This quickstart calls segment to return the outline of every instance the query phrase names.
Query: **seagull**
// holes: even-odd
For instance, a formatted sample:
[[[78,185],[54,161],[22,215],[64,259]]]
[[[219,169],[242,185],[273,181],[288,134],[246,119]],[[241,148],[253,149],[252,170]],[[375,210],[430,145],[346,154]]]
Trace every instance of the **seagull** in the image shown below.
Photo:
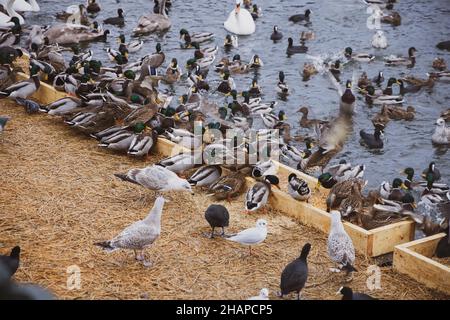
[[[135,184],[140,185],[151,190],[160,191],[189,191],[192,195],[193,193],[191,186],[187,180],[179,178],[175,173],[171,171],[164,167],[157,165],[153,165],[148,167],[140,169],[133,169],[129,170],[126,174],[115,174],[115,176],[124,181],[130,182]]]
[[[156,199],[153,207],[145,219],[137,221],[124,229],[119,235],[108,241],[99,242],[94,244],[101,247],[108,252],[112,252],[119,249],[125,249],[134,250],[136,260],[142,261],[145,267],[149,267],[153,264],[145,260],[144,253],[144,249],[154,243],[155,240],[159,237],[161,230],[161,216],[165,200],[164,198],[160,196]]]
[[[307,257],[309,253],[311,248],[311,244],[307,243],[303,246],[300,256],[296,259],[288,264],[284,269],[281,275],[280,290],[281,288],[281,297],[295,290],[297,293],[298,300],[300,300],[300,292],[304,287],[306,283],[308,276],[308,272]]]
[[[231,237],[227,238],[227,240],[239,243],[243,245],[248,245],[250,249],[250,256],[251,254],[251,246],[259,244],[265,240],[267,236],[267,221],[263,219],[257,219],[256,226],[252,228],[246,229]]]
[[[10,278],[14,275],[17,270],[19,266],[20,260],[20,248],[19,246],[15,246],[11,251],[9,255],[0,255],[0,265],[4,265],[6,274],[7,274],[8,278]]]
[[[330,257],[334,262],[338,264],[339,269],[332,268],[330,271],[335,272],[340,272],[341,269],[345,269],[348,273],[353,271],[357,271],[353,266],[355,259],[355,250],[351,239],[345,231],[341,220],[341,216],[339,211],[331,211],[331,225],[330,232],[328,238],[328,253]]]
[[[212,229],[211,233],[210,238],[214,238],[214,230],[217,226],[218,227],[222,228],[222,236],[226,235],[225,234],[224,228],[229,226],[229,213],[227,209],[223,206],[221,205],[217,205],[213,204],[208,207],[205,213],[205,218],[211,227]]]
[[[248,300],[269,300],[269,290],[266,288],[262,288],[258,296],[253,296],[247,299]]]

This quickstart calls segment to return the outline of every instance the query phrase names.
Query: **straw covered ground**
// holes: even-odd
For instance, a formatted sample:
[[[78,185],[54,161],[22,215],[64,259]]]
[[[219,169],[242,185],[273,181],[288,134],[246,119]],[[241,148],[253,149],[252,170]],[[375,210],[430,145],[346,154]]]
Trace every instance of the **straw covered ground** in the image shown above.
[[[248,249],[220,238],[211,240],[203,235],[210,230],[202,215],[212,199],[199,190],[196,195],[171,193],[165,196],[169,201],[163,211],[161,236],[146,254],[155,265],[148,269],[135,261],[132,252],[120,251],[108,254],[92,244],[97,241],[109,239],[129,224],[144,217],[153,205],[154,193],[134,185],[117,180],[112,174],[143,166],[143,162],[98,149],[95,141],[73,132],[58,119],[45,115],[27,116],[21,107],[1,101],[1,113],[13,116],[0,138],[0,162],[2,170],[0,189],[0,253],[7,253],[14,244],[22,247],[21,265],[15,276],[16,281],[38,283],[52,291],[60,299],[243,299],[257,294],[262,287],[269,287],[271,299],[279,289],[280,274],[284,266],[299,255],[300,248],[308,241],[313,245],[309,258],[310,277],[303,295],[304,299],[337,299],[335,292],[343,284],[344,276],[330,273],[328,269],[331,265],[326,252],[326,235],[301,225],[275,211],[244,215],[242,196],[230,204],[225,203],[231,215],[230,233],[252,226],[259,217],[268,219],[269,234],[265,242],[254,250],[254,256],[248,256]],[[445,299],[449,297],[428,289],[407,277],[393,272],[390,267],[382,268],[380,290],[369,291],[366,286],[367,269],[372,262],[358,255],[356,267],[360,272],[356,273],[350,286],[356,290],[369,293],[379,298],[404,299]],[[67,290],[67,267],[77,265],[81,271],[81,289]],[[162,156],[153,156],[152,161],[158,160]]]

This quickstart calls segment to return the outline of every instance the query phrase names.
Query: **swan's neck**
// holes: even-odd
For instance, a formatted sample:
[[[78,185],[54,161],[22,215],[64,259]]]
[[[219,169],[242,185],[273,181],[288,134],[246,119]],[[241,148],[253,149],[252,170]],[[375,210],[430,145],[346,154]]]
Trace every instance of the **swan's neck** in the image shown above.
[[[165,8],[166,4],[166,0],[161,0],[160,7],[160,14],[164,16],[166,18],[168,18],[168,15],[167,17]]]
[[[6,3],[6,8],[7,14],[11,17],[18,17],[19,19],[23,18],[14,10],[13,5],[16,0],[8,0],[7,5]]]

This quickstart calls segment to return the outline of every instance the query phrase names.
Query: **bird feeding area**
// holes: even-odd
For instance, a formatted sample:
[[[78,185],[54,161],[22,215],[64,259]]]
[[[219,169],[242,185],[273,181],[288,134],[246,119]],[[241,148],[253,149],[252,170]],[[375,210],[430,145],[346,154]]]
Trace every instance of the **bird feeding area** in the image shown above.
[[[96,241],[110,238],[125,226],[144,217],[152,206],[155,198],[153,193],[134,185],[121,183],[114,178],[114,174],[132,168],[144,166],[143,162],[106,151],[100,151],[92,140],[67,129],[61,122],[45,115],[28,116],[11,102],[3,100],[4,108],[15,118],[3,135],[2,163],[6,173],[2,190],[5,211],[0,242],[5,247],[11,247],[18,237],[23,248],[21,266],[15,277],[20,281],[37,283],[51,290],[58,298],[109,299],[243,299],[256,294],[262,286],[269,288],[271,300],[279,289],[279,276],[284,266],[298,256],[303,245],[308,241],[312,246],[309,261],[309,278],[302,295],[305,299],[336,299],[335,291],[346,281],[344,275],[329,273],[331,262],[326,253],[326,245],[327,213],[312,206],[287,198],[284,192],[275,190],[271,197],[269,210],[265,213],[243,214],[244,195],[239,196],[231,202],[218,201],[230,211],[230,225],[226,233],[234,233],[254,226],[257,219],[262,218],[269,222],[267,239],[248,256],[247,248],[218,237],[210,240],[207,235],[210,230],[203,216],[208,206],[218,202],[197,189],[194,196],[184,193],[167,193],[168,202],[163,209],[161,236],[146,254],[152,262],[152,268],[146,268],[136,262],[129,252],[121,251],[106,255],[91,244]],[[380,298],[431,299],[442,299],[447,297],[434,290],[427,289],[408,277],[399,274],[390,267],[380,267],[382,279],[379,289],[373,288],[372,295]],[[358,244],[358,240],[351,231],[355,227],[346,222],[345,227],[352,238],[357,251],[355,267],[361,271],[354,274],[351,285],[354,290],[366,292],[374,262]],[[159,138],[156,152],[145,165],[153,163],[172,153],[173,143]],[[38,101],[46,104],[48,97],[58,98],[62,94],[43,84],[33,97]],[[305,218],[290,219],[280,203],[285,203],[303,213]],[[72,270],[79,271],[81,282],[76,286],[69,282]],[[318,228],[317,221],[323,221],[323,226]]]

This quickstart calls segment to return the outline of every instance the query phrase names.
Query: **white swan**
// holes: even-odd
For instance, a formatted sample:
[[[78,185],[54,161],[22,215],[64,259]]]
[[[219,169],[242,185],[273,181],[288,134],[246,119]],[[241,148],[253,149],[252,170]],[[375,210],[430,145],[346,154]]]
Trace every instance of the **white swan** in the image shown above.
[[[7,12],[7,14],[0,12],[0,27],[10,27],[14,26],[14,23],[10,21],[12,17],[16,17],[20,20],[19,21],[20,24],[24,24],[24,18],[20,15],[14,10],[13,5],[16,0],[2,0],[0,3],[1,4],[3,5]],[[3,2],[7,2],[4,5]]]
[[[239,35],[249,35],[254,33],[256,28],[254,21],[249,11],[241,7],[241,0],[236,0],[236,4],[235,8],[229,15],[228,19],[224,22],[224,26],[226,30],[232,33]]]
[[[34,11],[32,12],[40,11],[40,8],[36,0],[29,0],[29,3],[25,0],[16,0],[13,5],[12,8],[16,11],[21,12],[25,12]],[[0,4],[2,4],[5,9],[8,1],[9,0],[0,0]]]
[[[388,46],[387,39],[383,32],[384,31],[378,30],[374,35],[372,39],[372,46],[376,48],[384,49]]]

